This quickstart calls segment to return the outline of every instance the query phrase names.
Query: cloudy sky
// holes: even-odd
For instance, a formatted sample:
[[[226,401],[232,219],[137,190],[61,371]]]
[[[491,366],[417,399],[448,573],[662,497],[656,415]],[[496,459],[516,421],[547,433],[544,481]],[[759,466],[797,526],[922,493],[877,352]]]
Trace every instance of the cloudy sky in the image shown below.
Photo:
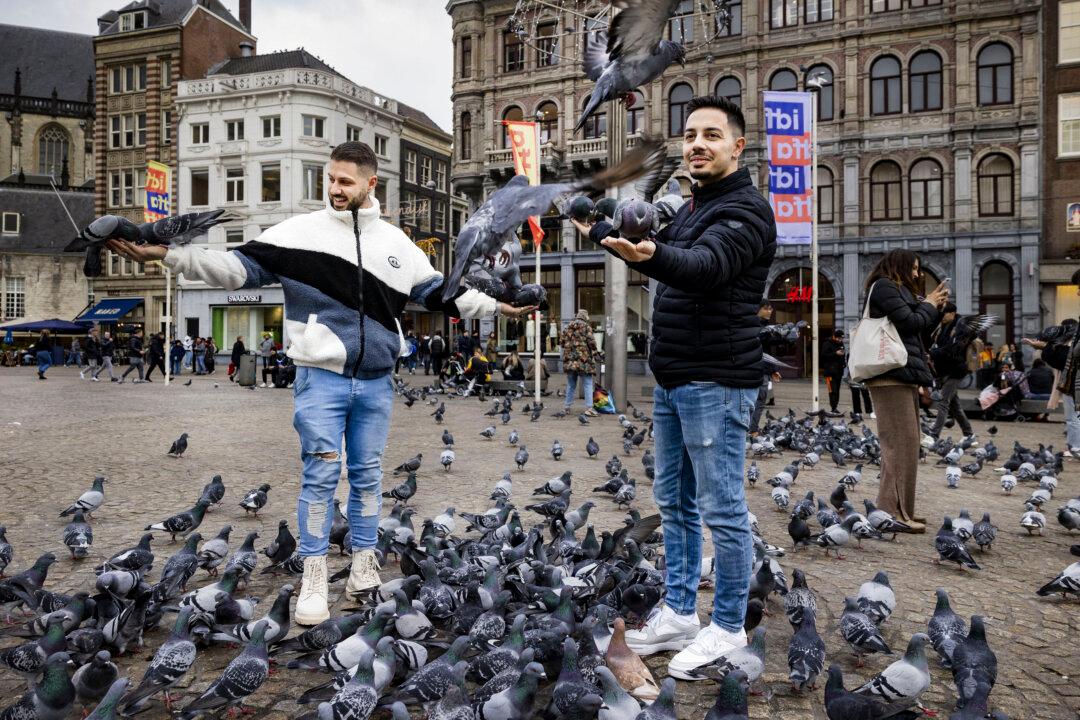
[[[452,45],[450,16],[445,12],[443,0],[350,0],[346,2],[327,2],[323,0],[252,0],[252,23],[260,53],[303,46],[355,82],[423,110],[448,132],[451,126]],[[0,0],[0,23],[41,27],[90,34],[96,33],[96,17],[127,4],[125,0]],[[238,15],[238,0],[222,0],[234,15]]]

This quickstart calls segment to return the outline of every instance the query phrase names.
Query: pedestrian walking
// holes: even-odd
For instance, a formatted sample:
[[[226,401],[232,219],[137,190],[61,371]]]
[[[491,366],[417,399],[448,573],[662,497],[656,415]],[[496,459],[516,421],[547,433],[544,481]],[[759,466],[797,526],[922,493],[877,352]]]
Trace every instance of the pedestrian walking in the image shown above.
[[[38,376],[39,380],[47,380],[45,373],[53,363],[53,352],[54,342],[48,330],[42,330],[38,338],[33,347],[34,353],[38,366]]]
[[[125,380],[128,374],[135,370],[138,372],[138,378],[132,382],[141,384],[144,380],[144,356],[143,331],[140,329],[136,329],[129,338],[127,347],[129,366],[121,376],[118,382],[122,384]]]
[[[102,335],[100,346],[100,355],[101,365],[95,369],[90,379],[95,382],[99,382],[99,375],[103,370],[107,370],[109,378],[111,382],[119,382],[113,372],[113,360],[115,352],[115,344],[110,332],[106,331]]]
[[[574,318],[563,331],[560,339],[563,369],[567,379],[566,391],[564,401],[564,410],[569,411],[574,403],[578,382],[582,383],[586,416],[593,416],[597,414],[592,408],[596,359],[598,351],[591,327],[588,323],[588,310],[580,309]]]
[[[241,357],[246,354],[246,350],[242,336],[237,336],[231,351],[230,360],[230,364],[227,372],[229,381],[233,382],[236,375],[239,369],[240,361]]]
[[[433,335],[429,344],[432,370],[433,374],[441,380],[443,379],[443,366],[447,353],[448,348],[445,339],[443,338],[441,330],[436,330]]]
[[[183,344],[181,340],[175,339],[170,350],[170,370],[171,374],[174,378],[180,376],[183,360],[186,354]]]
[[[183,358],[183,366],[188,369],[193,371],[193,352],[194,342],[191,336],[186,334],[182,341],[182,346],[184,351]]]
[[[97,327],[93,327],[89,332],[86,339],[85,348],[87,364],[86,368],[80,371],[80,379],[85,379],[87,371],[93,378],[101,360],[101,342],[98,336],[98,331]]]
[[[149,342],[149,349],[147,354],[148,360],[148,368],[145,378],[146,382],[152,382],[151,377],[153,370],[157,368],[163,379],[166,373],[165,368],[165,362],[166,354],[164,337],[164,333],[152,333]]]

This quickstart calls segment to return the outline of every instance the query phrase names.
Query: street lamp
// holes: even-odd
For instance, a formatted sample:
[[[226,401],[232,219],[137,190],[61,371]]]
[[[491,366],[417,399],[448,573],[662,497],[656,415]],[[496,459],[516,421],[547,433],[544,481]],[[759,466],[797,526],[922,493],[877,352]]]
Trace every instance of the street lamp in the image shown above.
[[[812,411],[817,412],[820,406],[819,389],[819,324],[818,289],[819,267],[818,230],[818,199],[816,184],[816,174],[818,151],[817,129],[819,92],[833,81],[823,69],[806,77],[804,85],[811,95],[811,146],[812,150],[810,180],[811,196],[814,200],[814,208],[811,220],[811,251],[813,298],[811,305],[812,349],[812,374],[813,380]]]

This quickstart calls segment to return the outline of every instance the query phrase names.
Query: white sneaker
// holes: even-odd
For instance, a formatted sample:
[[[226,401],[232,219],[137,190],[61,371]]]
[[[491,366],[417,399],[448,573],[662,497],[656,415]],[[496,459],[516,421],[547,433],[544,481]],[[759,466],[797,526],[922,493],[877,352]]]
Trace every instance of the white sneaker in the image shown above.
[[[876,413],[875,412],[871,412],[869,416],[871,420],[872,419],[877,419]]]
[[[381,585],[381,581],[378,571],[379,567],[377,558],[373,549],[365,549],[352,552],[351,569],[346,588],[346,595],[352,598],[358,594]]]
[[[638,655],[644,656],[666,651],[681,650],[691,643],[698,634],[701,628],[696,612],[689,615],[680,615],[664,603],[659,609],[654,609],[643,628],[627,630],[625,634],[626,643]]]
[[[326,556],[317,556],[304,558],[304,569],[301,587],[294,613],[294,619],[299,625],[308,626],[316,625],[330,618],[328,603],[328,580],[326,560]]]
[[[79,375],[81,380],[84,380],[85,378],[85,373],[84,371],[80,371]]]
[[[94,382],[100,382],[99,378],[97,377],[91,377],[91,380]]]
[[[266,388],[267,386],[267,384],[265,383],[261,383],[259,387],[262,388]]]
[[[702,680],[704,676],[690,674],[692,670],[715,661],[722,655],[747,644],[747,637],[745,631],[741,629],[738,633],[732,633],[711,622],[701,630],[693,641],[683,650],[674,656],[669,663],[668,674],[681,680]]]
[[[937,441],[933,437],[929,435],[924,433],[921,439],[921,443],[922,447],[929,449],[934,447]]]

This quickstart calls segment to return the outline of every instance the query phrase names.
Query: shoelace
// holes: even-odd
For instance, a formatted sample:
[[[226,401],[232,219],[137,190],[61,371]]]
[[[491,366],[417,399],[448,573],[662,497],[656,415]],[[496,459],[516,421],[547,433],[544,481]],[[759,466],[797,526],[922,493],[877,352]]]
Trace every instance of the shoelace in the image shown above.
[[[321,588],[325,583],[325,578],[322,566],[316,565],[311,569],[310,582],[306,583],[302,583],[301,599],[305,599],[317,593],[315,587]]]

